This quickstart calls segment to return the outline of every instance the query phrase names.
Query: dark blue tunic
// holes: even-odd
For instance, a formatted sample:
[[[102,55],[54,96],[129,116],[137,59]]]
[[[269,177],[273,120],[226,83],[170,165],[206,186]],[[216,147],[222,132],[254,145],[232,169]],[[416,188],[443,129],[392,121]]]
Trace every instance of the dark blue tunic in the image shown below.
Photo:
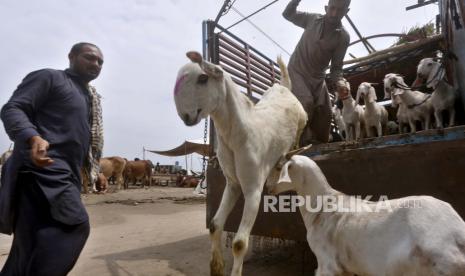
[[[0,190],[0,232],[11,234],[13,229],[14,205],[16,186],[16,179],[19,171],[29,172],[33,174],[50,205],[50,213],[54,219],[68,225],[76,225],[89,220],[80,198],[81,179],[80,170],[87,155],[91,139],[90,128],[90,102],[87,88],[81,84],[77,75],[68,69],[64,71],[60,70],[45,69],[29,73],[18,87],[11,98],[3,107],[1,111],[1,116],[5,129],[11,140],[16,143],[12,155],[2,169],[2,176]],[[38,168],[32,162],[30,156],[30,147],[27,140],[35,135],[39,135],[50,143],[48,154],[55,162],[51,165],[44,168]]]

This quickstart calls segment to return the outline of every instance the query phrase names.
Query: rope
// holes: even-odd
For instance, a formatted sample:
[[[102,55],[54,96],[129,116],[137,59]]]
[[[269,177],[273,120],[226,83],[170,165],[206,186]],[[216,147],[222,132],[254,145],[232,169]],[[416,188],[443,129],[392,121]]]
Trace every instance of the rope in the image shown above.
[[[413,108],[421,105],[427,101],[431,96],[430,94],[427,94],[423,101],[419,103],[406,106],[410,109],[414,109]]]
[[[291,54],[285,49],[269,35],[264,31],[261,29],[249,19],[244,16],[241,12],[236,9],[237,8],[232,7],[233,10],[247,21],[257,30],[263,35],[267,38],[274,44],[287,54],[289,56],[291,56]],[[270,5],[274,3],[275,1],[272,3],[268,5]],[[231,27],[233,26],[231,26],[226,29],[226,30]]]

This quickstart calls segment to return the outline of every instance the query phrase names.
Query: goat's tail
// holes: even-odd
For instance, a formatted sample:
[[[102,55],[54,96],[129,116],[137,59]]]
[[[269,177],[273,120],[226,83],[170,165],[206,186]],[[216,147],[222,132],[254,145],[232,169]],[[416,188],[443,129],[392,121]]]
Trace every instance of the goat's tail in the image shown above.
[[[281,77],[280,84],[290,90],[292,90],[292,86],[287,67],[282,59],[282,57],[280,56],[278,56],[277,61],[279,65],[281,73]]]

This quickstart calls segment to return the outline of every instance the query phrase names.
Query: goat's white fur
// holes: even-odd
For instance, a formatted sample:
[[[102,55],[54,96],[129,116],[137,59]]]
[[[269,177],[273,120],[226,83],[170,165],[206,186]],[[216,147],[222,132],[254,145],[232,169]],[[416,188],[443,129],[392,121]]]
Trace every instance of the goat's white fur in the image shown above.
[[[370,83],[364,82],[359,85],[357,92],[356,101],[358,104],[360,97],[363,97],[365,104],[364,120],[367,137],[373,137],[372,127],[376,129],[377,135],[380,138],[383,134],[383,128],[385,130],[388,119],[388,114],[385,108],[376,102],[377,98],[375,89]]]
[[[367,201],[340,193],[329,185],[324,175],[316,163],[308,157],[295,155],[283,167],[280,173],[277,169],[267,183],[268,190],[275,194],[292,190],[316,204],[318,196],[334,196],[336,200],[335,205],[343,204],[347,209],[350,201],[359,205],[358,211],[328,212],[309,212],[305,206],[300,206],[301,214],[307,230],[307,239],[310,247],[317,257],[318,266],[315,276],[330,275],[364,275],[368,276],[387,275],[395,276],[399,275],[408,276],[444,275],[453,276],[465,275],[465,223],[450,204],[429,196],[415,196],[383,201],[384,208],[379,208],[379,212],[371,212],[367,210],[377,210],[375,202]],[[414,206],[417,208],[406,208],[406,206]],[[312,204],[312,210],[317,208]]]
[[[254,105],[247,96],[241,93],[229,75],[221,67],[202,60],[201,54],[189,51],[188,56],[193,62],[186,65],[179,70],[175,92],[175,100],[178,113],[187,125],[194,125],[209,114],[215,125],[218,144],[217,155],[226,180],[226,185],[220,205],[214,217],[210,223],[210,229],[212,244],[211,275],[224,275],[224,265],[221,244],[221,236],[226,219],[233,208],[242,191],[245,201],[243,215],[233,243],[234,262],[231,275],[236,276],[242,275],[243,260],[247,251],[249,235],[257,215],[264,183],[270,172],[284,155],[295,146],[307,120],[307,115],[299,101],[288,88],[278,84],[273,85],[263,96],[259,102]],[[290,85],[287,69],[281,59],[278,59],[282,74],[282,84]]]
[[[338,83],[338,87],[337,92],[338,98],[342,100],[343,104],[342,112],[342,116],[345,126],[346,141],[351,141],[358,140],[363,137],[364,129],[361,128],[364,126],[364,111],[363,107],[358,104],[353,98],[351,94],[350,83],[344,80],[340,80]]]
[[[401,116],[406,116],[408,119],[410,127],[412,133],[416,133],[416,121],[420,121],[424,129],[427,130],[431,127],[431,116],[433,109],[431,103],[431,98],[426,94],[419,91],[414,91],[397,87],[396,84],[397,84],[403,87],[408,87],[405,83],[404,79],[399,75],[390,73],[385,76],[384,81],[385,94],[385,98],[390,98],[396,96],[398,96],[404,109],[402,111],[406,113]]]
[[[431,97],[431,101],[434,111],[435,119],[437,128],[443,128],[443,122],[442,111],[447,110],[449,113],[449,127],[455,125],[455,108],[454,108],[456,96],[456,90],[444,80],[445,70],[440,63],[431,58],[423,58],[420,62],[417,69],[417,79],[415,82],[416,85],[426,80],[427,87],[435,89]]]

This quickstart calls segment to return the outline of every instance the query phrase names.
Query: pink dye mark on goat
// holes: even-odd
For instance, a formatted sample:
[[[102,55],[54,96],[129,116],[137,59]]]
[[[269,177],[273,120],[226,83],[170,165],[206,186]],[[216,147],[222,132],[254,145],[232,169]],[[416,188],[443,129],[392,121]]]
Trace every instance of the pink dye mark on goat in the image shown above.
[[[174,95],[177,95],[181,87],[182,83],[187,76],[187,74],[185,74],[181,76],[176,82],[174,90]]]

